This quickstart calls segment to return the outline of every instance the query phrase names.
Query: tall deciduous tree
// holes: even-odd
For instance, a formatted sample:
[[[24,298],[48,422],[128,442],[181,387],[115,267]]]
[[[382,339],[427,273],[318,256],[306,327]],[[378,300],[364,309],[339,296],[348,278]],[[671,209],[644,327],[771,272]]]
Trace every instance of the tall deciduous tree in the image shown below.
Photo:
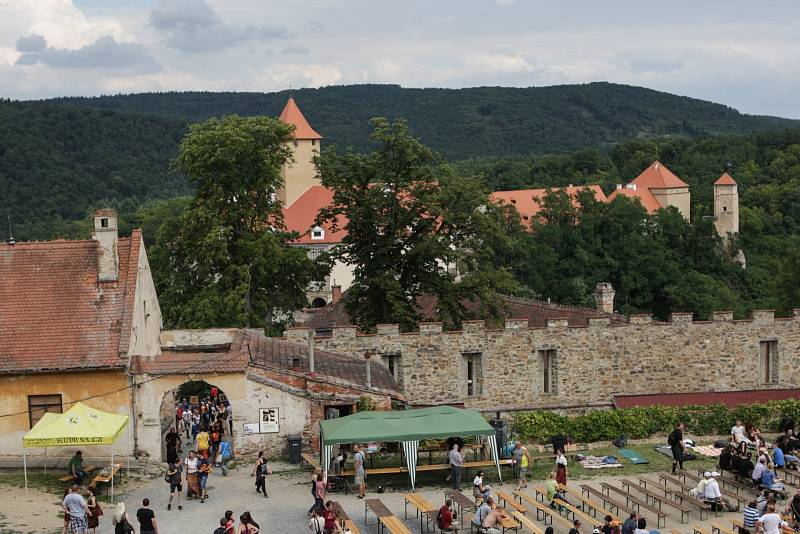
[[[358,154],[350,150],[340,153],[332,146],[316,161],[323,185],[334,189],[333,204],[320,214],[320,222],[328,221],[347,230],[347,237],[334,253],[335,257],[356,267],[354,282],[345,295],[345,305],[350,315],[360,326],[371,327],[378,323],[399,323],[403,329],[410,329],[418,319],[417,299],[425,293],[437,298],[439,318],[449,325],[456,325],[466,318],[477,317],[491,319],[500,316],[501,301],[497,294],[516,290],[517,286],[509,272],[492,264],[493,256],[511,245],[504,231],[501,211],[487,203],[487,191],[481,180],[452,175],[435,154],[411,135],[404,120],[392,123],[378,117],[373,120],[374,130],[372,138],[379,148],[370,154]],[[476,304],[478,309],[464,306],[468,302]]]
[[[173,168],[189,177],[196,187],[196,196],[179,218],[167,220],[159,230],[157,247],[168,251],[169,265],[160,280],[160,290],[167,323],[171,326],[193,327],[226,326],[264,327],[279,324],[305,303],[305,292],[309,283],[324,276],[324,266],[309,259],[304,250],[287,245],[294,236],[284,230],[281,205],[275,193],[281,184],[283,165],[291,160],[292,127],[272,118],[228,116],[192,125],[181,143],[179,154]]]

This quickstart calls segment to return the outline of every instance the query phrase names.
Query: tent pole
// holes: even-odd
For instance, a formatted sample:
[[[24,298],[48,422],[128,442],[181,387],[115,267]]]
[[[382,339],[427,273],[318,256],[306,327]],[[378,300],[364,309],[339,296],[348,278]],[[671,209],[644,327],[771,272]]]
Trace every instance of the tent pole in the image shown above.
[[[44,474],[46,478],[47,472],[47,447],[45,447],[44,450],[45,450],[44,467]]]
[[[26,497],[28,494],[28,487],[27,470],[26,453],[27,452],[23,451],[23,459],[24,473],[25,485]]]
[[[114,461],[114,447],[112,442],[111,453],[111,501],[113,504],[114,500],[114,466],[115,468]]]

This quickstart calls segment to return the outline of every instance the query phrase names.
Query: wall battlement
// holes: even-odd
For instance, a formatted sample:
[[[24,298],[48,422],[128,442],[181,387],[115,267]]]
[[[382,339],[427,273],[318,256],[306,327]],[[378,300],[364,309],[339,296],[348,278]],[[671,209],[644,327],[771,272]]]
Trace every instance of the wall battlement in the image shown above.
[[[710,321],[695,321],[689,313],[673,313],[668,322],[654,321],[652,315],[631,315],[625,323],[612,321],[610,316],[589,317],[588,326],[570,326],[566,319],[550,319],[545,327],[529,327],[527,319],[509,319],[501,326],[488,325],[483,321],[467,321],[459,331],[443,331],[443,323],[420,323],[416,332],[400,333],[398,325],[380,325],[373,334],[362,334],[353,326],[334,327],[329,337],[316,336],[318,348],[362,359],[366,350],[374,351],[381,362],[392,360],[405,396],[415,404],[461,403],[477,409],[501,409],[513,406],[587,406],[608,405],[613,395],[628,394],[720,391],[800,387],[800,309],[790,318],[776,318],[773,310],[756,310],[747,320],[735,320],[732,311],[716,311]],[[285,336],[291,339],[305,339],[310,329],[300,327],[287,330]],[[471,395],[467,388],[467,373],[471,368],[476,386]]]

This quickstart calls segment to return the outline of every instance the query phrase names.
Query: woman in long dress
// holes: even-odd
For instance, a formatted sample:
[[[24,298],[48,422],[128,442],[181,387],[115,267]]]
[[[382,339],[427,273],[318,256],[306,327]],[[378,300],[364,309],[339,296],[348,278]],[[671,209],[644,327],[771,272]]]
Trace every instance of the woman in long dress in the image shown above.
[[[92,485],[87,488],[88,496],[86,500],[90,515],[87,516],[88,526],[94,534],[96,528],[99,527],[99,516],[103,513],[95,495],[95,489]]]

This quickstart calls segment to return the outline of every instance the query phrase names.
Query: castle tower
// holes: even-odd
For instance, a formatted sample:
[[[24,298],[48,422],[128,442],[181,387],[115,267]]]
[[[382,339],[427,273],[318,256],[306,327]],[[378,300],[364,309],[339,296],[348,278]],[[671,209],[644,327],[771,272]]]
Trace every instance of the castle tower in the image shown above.
[[[738,187],[737,183],[729,174],[725,173],[714,183],[714,208],[715,226],[718,233],[723,239],[728,239],[730,235],[738,234],[739,230],[739,216],[738,193]]]
[[[290,96],[279,118],[284,122],[295,126],[293,149],[294,163],[285,165],[283,171],[283,187],[278,190],[278,196],[285,207],[289,206],[311,187],[317,185],[321,185],[312,159],[319,154],[322,136],[312,128],[298,107],[294,99]]]

